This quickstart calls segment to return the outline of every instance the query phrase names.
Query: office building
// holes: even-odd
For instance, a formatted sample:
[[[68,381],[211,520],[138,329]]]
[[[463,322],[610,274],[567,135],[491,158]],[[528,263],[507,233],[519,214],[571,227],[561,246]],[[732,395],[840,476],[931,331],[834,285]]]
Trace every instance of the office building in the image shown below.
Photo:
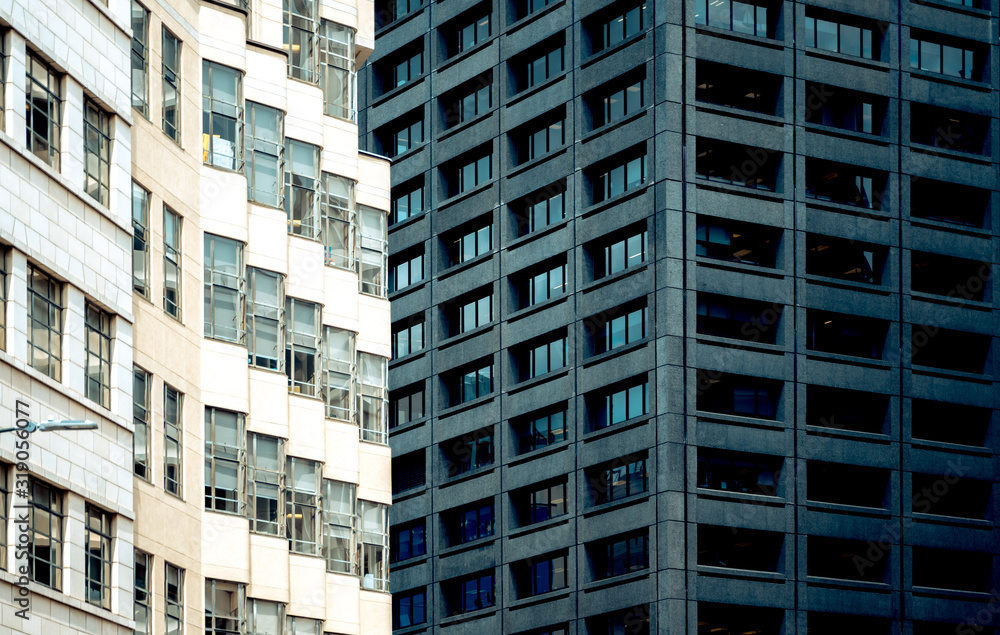
[[[516,634],[873,633],[912,635],[995,631],[998,581],[996,296],[998,115],[997,7],[978,0],[889,2],[517,0],[494,2],[376,1],[375,52],[360,74],[362,148],[393,158],[388,262],[394,355],[389,370],[393,493],[390,546],[395,631]]]

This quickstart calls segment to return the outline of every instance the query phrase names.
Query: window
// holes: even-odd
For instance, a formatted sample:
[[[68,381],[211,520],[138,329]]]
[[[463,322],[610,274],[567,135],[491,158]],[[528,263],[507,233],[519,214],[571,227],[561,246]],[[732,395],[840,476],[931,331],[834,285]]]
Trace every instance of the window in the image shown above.
[[[459,194],[472,189],[486,182],[492,178],[492,154],[488,153],[470,162],[462,165],[457,168],[457,188],[452,191],[452,194]]]
[[[888,551],[879,550],[883,557],[870,560],[865,557],[866,551],[871,548],[868,541],[816,536],[807,536],[806,565],[807,576],[838,579],[874,582],[884,582],[884,573],[890,560]],[[942,573],[953,563],[949,562],[941,569]],[[865,566],[856,565],[863,562]],[[968,573],[967,569],[962,573]]]
[[[163,97],[162,110],[162,123],[163,131],[179,145],[181,141],[181,101],[180,97],[181,87],[181,42],[177,37],[164,27],[162,31],[162,93]]]
[[[844,464],[813,460],[807,460],[806,468],[807,501],[813,501],[878,509],[886,508],[885,496],[890,477],[889,470],[854,464]]]
[[[164,609],[165,615],[165,635],[179,635],[183,634],[184,616],[184,606],[183,602],[184,594],[183,584],[184,580],[184,570],[165,561],[164,565],[165,573],[165,584],[164,595],[165,605]]]
[[[88,602],[106,609],[111,609],[111,577],[112,555],[111,545],[112,537],[111,518],[109,513],[87,504],[86,509],[85,542],[86,557],[85,562],[86,598]]]
[[[922,176],[910,176],[910,214],[912,218],[919,218],[961,226],[981,228],[984,226],[985,212],[989,205],[990,193],[987,189],[930,179]],[[955,200],[961,200],[963,204],[959,207],[952,204]]]
[[[390,420],[389,425],[390,429],[423,418],[424,414],[424,387],[423,382],[415,385],[392,391],[390,407]]]
[[[963,591],[977,593],[990,593],[992,581],[992,552],[970,551],[963,550],[973,546],[959,543],[948,545],[963,548],[961,549],[936,548],[924,546],[914,546],[912,552],[912,586],[917,587]]]
[[[449,591],[447,594],[452,601],[447,604],[450,608],[449,615],[458,615],[494,606],[496,601],[494,573],[490,571],[463,578],[446,585]]]
[[[150,374],[138,367],[134,366],[133,375],[133,412],[134,432],[133,436],[134,474],[148,481],[151,480],[150,447],[150,396],[151,378]]]
[[[387,90],[404,85],[420,76],[423,72],[423,49],[410,52],[409,56],[393,64],[391,68],[391,83]]]
[[[449,392],[452,396],[450,405],[458,405],[487,395],[493,392],[493,370],[492,359],[487,365],[470,368],[455,375],[452,379],[452,386]]]
[[[322,629],[323,625],[323,621],[309,618],[290,616],[286,616],[286,620],[285,631],[286,635],[323,635]]]
[[[7,265],[8,251],[5,249],[0,249],[0,350],[6,350],[6,316],[8,293],[8,280],[7,275],[8,263]],[[1,560],[0,562],[6,562]]]
[[[517,357],[517,363],[521,382],[564,368],[567,364],[568,350],[567,337],[564,331],[557,334],[554,339],[547,339],[543,341],[535,341],[522,348]]]
[[[168,315],[177,319],[181,320],[181,282],[182,276],[181,243],[182,219],[173,210],[163,206],[164,230],[164,308]]]
[[[807,332],[806,337],[807,349],[815,351],[875,359],[882,359],[885,340],[889,324],[884,320],[857,317],[853,315],[809,309],[807,313]]]
[[[152,601],[153,593],[151,576],[152,572],[152,556],[135,549],[134,556],[134,618],[135,624],[134,635],[153,635],[153,616]]]
[[[423,313],[411,317],[393,326],[392,331],[392,358],[397,358],[405,356],[423,349],[425,340],[425,325]]]
[[[494,458],[494,440],[492,426],[475,432],[471,434],[456,438],[442,444],[441,447],[444,463],[449,477],[455,477],[469,472],[473,470],[493,464]]]
[[[448,248],[449,266],[454,266],[473,259],[492,250],[492,222],[488,220],[485,225],[479,226],[461,235],[446,242]]]
[[[557,410],[541,413],[532,413],[522,420],[513,422],[514,431],[518,441],[518,454],[522,454],[567,440],[566,409],[564,404]]]
[[[542,9],[551,4],[555,4],[558,0],[518,0],[517,4],[518,10],[516,16],[518,21]]]
[[[976,52],[962,41],[953,41],[954,46],[937,42],[934,35],[924,35],[917,32],[911,34],[909,49],[909,64],[911,68],[972,80],[979,80],[982,71],[976,63]]]
[[[388,290],[391,293],[405,288],[423,281],[424,277],[424,260],[423,253],[412,254],[412,252],[399,257],[403,259],[390,268]]]
[[[542,266],[551,266],[553,268],[526,275],[516,284],[518,301],[518,308],[526,308],[553,298],[565,292],[567,287],[566,274],[566,264],[562,263],[552,266],[552,262]]]
[[[486,73],[461,86],[442,100],[442,104],[445,108],[444,121],[446,128],[450,128],[470,120],[492,108],[492,73]]]
[[[60,167],[60,139],[62,102],[60,88],[60,77],[34,54],[29,51],[26,58],[26,144],[28,151],[33,153],[41,160],[58,171]]]
[[[7,524],[9,520],[9,514],[8,509],[10,488],[8,484],[9,465],[0,462],[0,569],[7,570]]]
[[[805,21],[805,46],[817,48],[837,53],[870,59],[876,59],[880,57],[874,47],[878,43],[873,41],[873,34],[872,29],[814,17],[806,16]]]
[[[566,180],[560,180],[514,204],[512,208],[519,237],[538,231],[563,220],[566,216],[565,196],[566,186]]]
[[[256,599],[247,599],[247,635],[282,635],[282,626],[285,606],[283,603],[267,601]]]
[[[425,454],[423,449],[400,456],[393,457],[391,466],[392,482],[392,491],[393,495],[412,489],[423,487],[426,481]]]
[[[386,219],[384,212],[364,206],[360,206],[360,232],[361,236],[360,245],[361,256],[360,265],[360,292],[379,297],[385,297],[386,291],[384,275],[386,268],[387,236]]]
[[[702,602],[697,602],[697,617],[699,625],[699,633],[758,633],[762,635],[778,635],[782,632],[782,628],[785,617],[785,609]],[[866,628],[870,628],[873,618],[865,616]]]
[[[806,198],[838,204],[877,210],[887,208],[883,190],[887,178],[886,173],[869,170],[855,166],[806,158]]]
[[[564,71],[564,47],[561,43],[541,53],[529,53],[530,57],[523,63],[521,71],[518,75],[518,89],[522,91],[542,83]]]
[[[592,505],[599,505],[638,495],[647,491],[648,487],[647,456],[643,453],[639,455],[622,457],[589,469],[587,475],[588,486],[591,496]]]
[[[698,216],[696,230],[696,256],[773,268],[777,265],[777,246],[783,230],[762,225],[725,220],[706,216]]]
[[[387,417],[386,408],[388,397],[387,362],[386,358],[367,353],[359,353],[359,403],[358,410],[361,421],[361,439],[368,442],[387,444]]]
[[[492,499],[467,505],[451,512],[445,513],[445,524],[447,528],[448,544],[452,546],[466,543],[494,535],[494,507]]]
[[[649,560],[648,529],[641,532],[616,536],[596,543],[590,550],[593,563],[594,578],[598,580],[614,577],[649,568]]]
[[[699,524],[697,527],[698,565],[752,571],[779,572],[784,537],[783,533],[715,525]]]
[[[423,187],[419,184],[409,184],[396,189],[393,193],[390,224],[398,223],[409,218],[423,213]]]
[[[361,548],[362,556],[361,566],[362,588],[383,591],[388,591],[388,539],[389,533],[387,505],[363,500],[359,500],[359,513],[361,521]]]
[[[593,410],[593,430],[599,430],[647,414],[649,410],[649,385],[644,375],[637,380],[630,380],[624,385],[615,387],[607,391],[602,395],[591,396],[591,406]]]
[[[601,580],[649,568],[649,537],[645,530],[643,532],[623,535],[600,541],[590,549],[594,564],[594,579]]]
[[[111,140],[109,115],[98,107],[91,99],[84,99],[84,189],[90,196],[103,205],[109,205],[110,164]]]
[[[964,518],[985,520],[992,500],[992,492],[993,484],[987,480],[981,480],[964,477],[960,479],[950,470],[946,468],[944,474],[924,474],[913,472],[912,477],[912,487],[911,508],[913,512],[956,518]],[[942,488],[942,480],[948,487],[947,491],[940,496],[935,493],[935,487],[939,493]]]
[[[991,424],[992,409],[945,402],[932,401],[924,399],[912,399],[911,404],[911,435],[914,440],[926,440],[985,448]],[[963,426],[941,426],[940,421],[950,420],[951,417],[963,422]]]
[[[815,385],[806,385],[806,425],[850,430],[875,434],[884,434],[886,423],[890,396],[852,390],[838,389]]]
[[[182,442],[182,416],[183,394],[168,385],[164,384],[164,434],[165,456],[164,487],[166,491],[182,498],[183,451]]]
[[[149,267],[149,242],[151,237],[149,213],[150,203],[150,193],[133,180],[132,185],[133,265],[133,291],[148,299],[150,290]]]
[[[243,414],[206,406],[205,411],[205,509],[215,511],[238,514],[243,513],[242,464],[244,460],[245,420]]]
[[[782,305],[698,292],[696,332],[700,334],[771,344],[777,342],[778,322],[784,309]]]
[[[697,409],[708,412],[776,420],[782,385],[781,380],[771,380],[755,377],[698,370],[698,388]]]
[[[111,316],[88,302],[85,311],[86,387],[86,393],[88,398],[106,408],[110,407],[111,347],[112,343],[111,330]]]
[[[202,73],[203,85],[203,163],[230,170],[242,171],[243,154],[241,144],[243,140],[243,118],[242,73],[235,69],[204,60]]]
[[[911,289],[919,292],[977,301],[984,301],[987,289],[990,285],[990,276],[991,265],[987,262],[968,259],[927,252],[912,250],[910,254],[911,266]]]
[[[290,392],[306,396],[317,396],[318,373],[320,364],[321,328],[321,305],[294,298],[286,298],[285,312],[287,323],[286,331],[285,368]]]
[[[288,77],[316,84],[319,80],[317,64],[318,3],[314,0],[283,0],[283,45],[288,54]]]
[[[391,139],[388,145],[387,152],[387,156],[391,158],[404,153],[414,148],[424,141],[424,123],[422,117],[403,125],[402,127],[394,129],[391,133]]]
[[[615,45],[641,32],[645,26],[645,19],[646,3],[633,7],[602,22],[600,26],[599,38],[595,36],[594,49],[595,53]]]
[[[713,182],[768,191],[775,191],[778,181],[777,171],[781,156],[779,152],[763,148],[746,146],[709,139],[699,138],[697,142],[696,169],[696,178]]]
[[[63,531],[63,496],[62,492],[32,478],[30,496],[27,502],[30,522],[28,536],[30,543],[27,554],[30,579],[39,584],[58,590],[62,589]]]
[[[205,635],[229,635],[241,633],[245,630],[246,609],[245,585],[236,583],[210,579],[205,579]]]
[[[144,117],[148,117],[148,69],[149,47],[149,26],[150,18],[149,11],[135,0],[131,0],[131,24],[133,35],[131,42],[131,81],[132,107],[138,110]]]
[[[593,179],[593,203],[598,203],[642,186],[646,179],[646,168],[645,155],[625,160],[617,159],[613,165],[599,171]]]
[[[550,122],[528,131],[519,145],[519,163],[523,163],[542,156],[565,144],[565,117],[559,120]]]
[[[417,10],[425,4],[425,0],[388,0],[383,7],[381,2],[377,5],[376,16],[376,20],[382,20],[377,26],[381,27],[387,26],[402,17],[407,15],[412,12]]]
[[[646,261],[647,232],[644,226],[640,229],[634,229],[625,237],[606,244],[600,247],[594,257],[595,280],[616,274],[629,268],[638,266]]]
[[[324,96],[325,114],[337,118],[353,121],[356,113],[354,89],[355,77],[355,30],[349,27],[324,20],[322,24],[322,33],[320,57],[320,81]]]
[[[836,278],[855,282],[876,285],[881,284],[881,275],[888,249],[884,247],[859,241],[810,233],[806,237],[806,272],[809,274]]]
[[[327,571],[350,574],[356,573],[356,560],[355,533],[357,500],[355,484],[324,479],[323,517],[324,535],[324,553]]]
[[[285,186],[284,202],[288,221],[288,233],[313,239],[319,238],[318,191],[320,187],[319,174],[319,147],[292,139],[287,139],[287,152],[284,172]]]
[[[912,353],[912,365],[922,366],[967,373],[982,374],[990,353],[992,338],[989,334],[981,334],[964,331],[940,328],[936,326],[912,324],[911,329],[910,346]]]
[[[250,267],[247,272],[246,331],[249,364],[260,368],[281,371],[283,362],[280,352],[284,347],[282,340],[284,319],[285,301],[283,285],[284,279],[281,274]]]
[[[487,14],[464,24],[455,30],[452,41],[451,52],[452,56],[467,50],[489,38],[491,31],[491,14]]]
[[[696,24],[733,31],[739,33],[761,37],[770,37],[770,30],[768,24],[768,6],[733,0],[719,0],[713,1],[697,0],[695,10],[695,20]]]
[[[326,265],[354,271],[356,255],[356,241],[355,184],[353,180],[327,173],[323,173],[323,191],[321,199],[321,208],[323,224],[321,233],[324,246],[325,260]]]
[[[411,558],[426,555],[425,528],[425,521],[421,519],[402,526],[393,527],[391,531],[391,548],[392,562],[404,561]]]
[[[295,457],[288,457],[286,464],[286,532],[292,552],[313,555],[319,554],[319,541],[321,521],[319,504],[322,463]]]
[[[425,590],[422,588],[417,590],[393,594],[393,629],[400,629],[426,623],[425,609],[426,603]]]
[[[246,151],[245,168],[248,190],[248,200],[265,205],[276,207],[282,207],[284,193],[280,180],[284,170],[285,150],[284,123],[284,113],[280,110],[252,102],[247,102],[247,120],[245,145]]]
[[[280,513],[284,506],[285,469],[286,461],[283,439],[251,432],[248,438],[248,454],[246,479],[247,487],[247,505],[251,531],[258,533],[279,536],[283,535],[283,524],[280,520]]]
[[[349,422],[355,422],[353,399],[353,380],[356,370],[356,333],[350,331],[329,326],[324,326],[323,348],[324,352],[324,362],[322,391],[326,410],[326,417]]]
[[[783,77],[754,70],[721,64],[699,59],[696,63],[696,100],[725,107],[738,109],[770,115],[778,115],[778,106]],[[807,107],[811,103],[807,100]]]
[[[553,591],[567,588],[568,582],[566,552],[533,557],[525,560],[513,563],[511,567],[516,594],[519,599],[539,595]]]
[[[625,307],[604,312],[593,317],[586,321],[587,331],[593,334],[593,347],[594,354],[599,354],[619,348],[643,339],[647,336],[647,307]]]
[[[458,306],[453,309],[448,317],[449,332],[452,336],[467,332],[486,325],[492,322],[492,289],[488,288],[484,291],[474,292],[472,295],[457,299]]]
[[[517,516],[518,526],[523,527],[561,516],[567,513],[567,483],[565,477],[558,480],[536,485],[514,492],[512,496],[515,512]]]
[[[807,123],[829,126],[848,131],[872,134],[881,134],[882,126],[881,116],[885,111],[885,102],[871,95],[824,84],[808,82],[806,86],[805,113]]]
[[[949,109],[913,102],[910,111],[910,138],[911,142],[949,150],[980,155],[988,152],[985,140],[989,133],[989,120],[985,116],[957,110]]]
[[[644,108],[644,79],[640,78],[625,85],[617,83],[611,89],[607,89],[594,100],[592,108],[593,124],[595,129],[621,120]]]
[[[28,335],[28,347],[31,366],[57,381],[61,381],[61,351],[62,323],[61,286],[57,281],[29,264],[28,269],[28,299],[27,316],[29,328]]]
[[[204,282],[205,288],[204,325],[206,337],[237,343],[244,343],[245,337],[243,321],[246,314],[244,281],[243,242],[205,233],[204,238]]]
[[[777,496],[782,462],[782,457],[714,449],[700,448],[698,452],[697,467],[697,487],[720,491],[728,491],[767,496]]]

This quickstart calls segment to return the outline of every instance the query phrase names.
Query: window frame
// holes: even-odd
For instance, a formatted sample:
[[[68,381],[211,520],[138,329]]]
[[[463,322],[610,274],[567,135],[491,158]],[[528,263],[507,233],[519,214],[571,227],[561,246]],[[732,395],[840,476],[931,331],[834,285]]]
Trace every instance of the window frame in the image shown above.
[[[183,500],[183,472],[184,468],[183,453],[183,416],[184,394],[164,382],[164,491]],[[171,462],[170,457],[171,449],[175,449],[176,455],[175,478],[171,478],[170,473]],[[176,421],[169,421],[170,410],[169,404],[171,400],[175,401],[174,411],[176,415]]]
[[[244,249],[244,243],[238,240],[204,232],[204,337],[246,346],[246,283]],[[234,300],[233,305],[234,334],[230,337],[219,333],[220,328],[217,324],[217,302],[221,294],[224,298],[223,292],[228,292]],[[217,256],[219,246],[228,244],[234,249],[235,263],[223,263]],[[235,273],[224,270],[235,265]]]
[[[163,209],[164,225],[164,280],[163,295],[164,309],[167,314],[180,322],[182,321],[183,267],[182,244],[183,218],[164,203]],[[172,271],[175,278],[174,284],[170,285],[170,275]],[[171,300],[171,291],[175,299]]]
[[[589,470],[587,481],[592,506],[598,506],[616,503],[649,492],[649,483],[648,456],[640,454],[619,458],[600,464]],[[614,495],[616,472],[623,469],[621,478],[625,488],[624,493],[619,497]],[[632,487],[636,479],[632,475],[637,473],[637,469],[641,469],[641,481],[633,492]]]
[[[248,201],[259,204],[277,208],[284,208],[284,190],[283,177],[285,170],[285,140],[284,111],[252,101],[245,101],[245,120],[244,159],[243,170],[247,179]],[[271,161],[275,167],[274,174],[274,194],[272,199],[264,199],[265,190],[258,188],[258,158],[263,165],[265,161]],[[260,130],[266,130],[265,126],[258,127],[257,122],[258,114],[265,115],[273,113],[276,126],[273,140],[260,134]]]
[[[162,107],[162,131],[177,144],[181,145],[182,140],[181,127],[182,121],[181,116],[182,58],[183,42],[163,25],[161,41]],[[173,50],[172,60],[168,55],[168,42]],[[169,95],[173,95],[174,102],[173,106],[169,106],[170,100]],[[168,113],[173,113],[172,119]]]
[[[246,283],[246,320],[245,341],[248,351],[248,362],[250,366],[283,373],[285,360],[283,353],[285,349],[284,339],[285,311],[285,303],[284,276],[279,273],[255,267],[247,267]],[[276,344],[273,350],[273,358],[262,355],[258,348],[258,332],[262,329],[258,321],[263,323],[272,322],[274,326]],[[258,278],[272,278],[275,282],[275,291],[276,305],[267,305],[264,299],[257,301]],[[273,359],[273,364],[266,363],[269,359]]]
[[[358,574],[358,529],[359,507],[356,484],[327,479],[323,479],[322,523],[323,527],[323,555],[326,561],[326,571],[354,575]],[[347,494],[348,509],[334,510],[335,501],[345,502],[343,498],[338,499],[336,487],[343,486],[343,493]],[[347,556],[347,560],[335,557],[340,552]],[[346,536],[346,548],[337,546],[342,544]]]
[[[307,555],[322,555],[321,550],[323,536],[322,499],[322,470],[323,466],[322,462],[287,455],[285,471],[285,511],[286,517],[285,530],[290,552]],[[310,475],[314,486],[312,491],[297,488],[299,474]],[[312,519],[312,540],[308,539],[310,534],[307,529],[307,515],[311,509]],[[301,519],[301,531],[297,531],[296,518]]]
[[[149,118],[149,38],[150,11],[136,0],[131,0],[131,25],[133,34],[130,49],[131,71],[131,91],[132,107],[144,117]],[[140,77],[141,93],[136,91],[137,73]]]
[[[360,426],[361,441],[365,442],[388,445],[387,411],[388,403],[388,359],[380,356],[359,351],[357,369],[358,399],[357,414]],[[369,380],[374,378],[377,383],[371,383]]]
[[[153,594],[152,581],[153,556],[135,548],[134,553],[134,560],[133,615],[135,624],[134,635],[152,635],[152,622],[153,615],[152,598]]]
[[[389,592],[389,534],[388,505],[358,498],[358,508],[360,523],[358,541],[361,549],[360,574],[362,578],[362,589]],[[371,524],[372,518],[378,525],[377,529]]]
[[[205,497],[204,510],[237,515],[246,515],[245,503],[246,495],[244,485],[246,481],[246,433],[245,414],[211,406],[205,406],[205,449],[204,453],[205,473]],[[217,478],[220,467],[230,464],[235,482],[231,498],[220,496]],[[226,444],[219,441],[219,413],[234,415],[233,438],[237,445]]]
[[[287,461],[285,451],[285,438],[250,432],[247,439],[246,484],[246,502],[245,507],[251,533],[284,537],[286,527],[281,515],[285,508],[285,471]],[[275,448],[275,457],[274,470],[259,465],[262,461],[258,458],[261,454],[258,450],[260,440],[272,441]],[[260,512],[261,503],[265,503],[273,500],[273,521],[262,518]],[[262,496],[260,492],[263,485],[274,490],[274,498]],[[268,529],[267,525],[273,525],[273,531]]]
[[[151,393],[152,375],[140,367],[133,365],[133,422],[134,426],[133,441],[133,474],[138,477],[148,482],[152,482],[151,441]],[[142,386],[142,401],[137,401],[140,391],[137,385],[141,378]],[[140,442],[143,447],[141,464],[139,458],[140,454],[136,449]],[[140,464],[142,469],[140,474]]]
[[[322,182],[322,191],[320,201],[321,226],[320,237],[324,247],[324,265],[350,271],[354,271],[357,263],[358,237],[357,227],[358,223],[356,204],[356,181],[339,175],[325,172],[321,174]],[[340,241],[335,241],[334,237],[339,237]]]
[[[102,205],[108,206],[110,197],[111,146],[113,142],[110,123],[112,116],[102,109],[90,97],[85,97],[83,112],[84,166],[84,191]],[[91,144],[96,141],[96,148]]]
[[[36,479],[30,478],[31,494],[25,501],[30,519],[28,532],[31,545],[27,554],[29,579],[36,583],[59,591],[63,590],[63,548],[65,540],[65,529],[63,525],[66,514],[64,510],[64,492]],[[34,547],[39,538],[48,546],[48,558],[43,558],[39,553],[42,549]],[[48,570],[47,582],[39,578],[39,566]],[[40,529],[38,515],[46,520],[47,527]]]
[[[352,122],[357,118],[356,69],[356,53],[355,49],[356,35],[355,29],[332,21],[320,20],[320,40],[319,63],[320,83],[324,98],[324,115]],[[335,88],[334,77],[341,76],[342,93],[342,104],[331,98]],[[341,41],[335,37],[339,32],[347,35]]]
[[[324,324],[323,341],[323,362],[321,391],[325,407],[325,417],[353,423],[358,423],[355,400],[357,392],[356,379],[358,375],[357,362],[358,358],[357,347],[357,333]],[[337,334],[345,334],[347,341],[346,351],[334,348],[338,340]],[[342,396],[346,391],[346,397],[335,399],[339,392]],[[334,377],[342,377],[341,382],[335,382]],[[346,404],[338,406],[337,403]],[[339,350],[340,354],[334,354]]]
[[[148,300],[150,299],[151,286],[150,277],[150,243],[152,236],[150,218],[150,206],[151,196],[150,192],[133,180],[132,185],[133,270],[133,291]],[[137,265],[141,260],[141,265]]]
[[[287,230],[289,234],[312,240],[321,240],[320,204],[322,183],[319,147],[293,138],[285,138],[286,159],[284,165],[284,205],[287,217]],[[311,174],[295,172],[296,156],[301,153],[311,154]],[[300,199],[305,202],[300,204]]]
[[[357,209],[357,216],[359,223],[359,260],[358,264],[359,284],[359,293],[382,298],[387,297],[387,275],[388,241],[386,215],[383,211],[364,205],[359,205]]]
[[[285,297],[285,373],[288,379],[288,392],[299,396],[318,397],[320,377],[322,366],[322,305],[292,297]],[[301,329],[296,323],[296,315],[301,311],[312,314],[313,333]],[[311,377],[295,378],[299,375],[308,374],[311,368]],[[303,327],[309,327],[308,322],[303,322]],[[311,366],[308,362],[309,357],[312,361]],[[312,339],[311,345],[307,340]],[[295,362],[298,357],[300,362]],[[300,368],[304,364],[304,370]]]
[[[113,316],[88,301],[85,305],[84,336],[85,344],[85,394],[91,400],[106,408],[110,408],[112,346],[114,341],[112,333]]]
[[[246,629],[246,585],[241,583],[205,578],[205,635],[233,635],[237,633],[244,633]],[[231,603],[220,602],[219,595],[224,593],[230,593],[236,596],[236,606],[234,611]],[[219,603],[224,607],[217,610]]]
[[[62,345],[64,309],[62,302],[63,291],[62,283],[29,263],[27,274],[27,312],[28,334],[27,340],[30,365],[37,370],[59,382],[62,377]],[[47,345],[43,346],[35,341],[35,336],[41,328],[47,332]],[[34,310],[40,303],[46,307],[46,314],[43,319],[38,319]],[[44,358],[44,368],[37,366],[39,352]]]
[[[61,76],[29,48],[26,52],[25,68],[26,72],[26,147],[28,151],[58,172],[61,168],[61,161],[62,101]],[[33,103],[32,96],[36,92],[45,98],[44,111]],[[37,132],[40,127],[46,128],[44,137],[40,136]]]
[[[168,562],[164,562],[164,597],[165,631],[166,635],[182,635],[185,621],[184,600],[184,586],[185,570]],[[172,573],[175,580],[173,586],[171,583]],[[172,623],[176,626],[172,631],[171,627]]]
[[[85,508],[85,570],[86,598],[87,602],[105,609],[111,609],[112,543],[113,536],[111,514],[88,503]],[[96,539],[97,546],[96,553],[93,544]],[[96,602],[94,596],[95,586],[97,593]]]
[[[283,44],[287,51],[293,51],[297,45],[300,50],[298,54],[305,63],[301,65],[296,62],[291,54],[288,54],[287,77],[311,84],[316,84],[320,83],[319,28],[320,24],[318,0],[304,0],[305,7],[309,14],[299,13],[290,8],[294,3],[285,0],[282,11],[283,23]],[[294,33],[298,42],[292,42]],[[304,46],[305,52],[300,51]]]

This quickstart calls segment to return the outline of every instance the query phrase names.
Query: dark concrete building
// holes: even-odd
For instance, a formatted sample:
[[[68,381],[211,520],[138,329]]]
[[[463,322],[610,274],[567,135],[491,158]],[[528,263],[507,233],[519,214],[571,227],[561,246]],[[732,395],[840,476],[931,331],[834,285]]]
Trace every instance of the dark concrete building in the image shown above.
[[[393,482],[391,582],[396,633],[491,634],[892,634],[993,633],[1000,622],[998,535],[998,299],[993,289],[1000,250],[998,5],[988,0],[784,0],[485,0],[376,0],[376,48],[358,83],[363,149],[393,157],[389,266],[395,360],[389,365]]]

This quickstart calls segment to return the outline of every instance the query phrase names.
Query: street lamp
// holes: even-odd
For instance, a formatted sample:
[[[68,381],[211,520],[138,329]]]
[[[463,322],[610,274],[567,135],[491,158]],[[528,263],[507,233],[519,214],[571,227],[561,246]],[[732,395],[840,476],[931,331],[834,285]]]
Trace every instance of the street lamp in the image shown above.
[[[55,420],[50,416],[46,421],[39,423],[30,421],[24,426],[0,429],[0,433],[23,430],[28,433],[39,431],[62,430],[85,430],[99,428],[96,422],[88,420]]]

